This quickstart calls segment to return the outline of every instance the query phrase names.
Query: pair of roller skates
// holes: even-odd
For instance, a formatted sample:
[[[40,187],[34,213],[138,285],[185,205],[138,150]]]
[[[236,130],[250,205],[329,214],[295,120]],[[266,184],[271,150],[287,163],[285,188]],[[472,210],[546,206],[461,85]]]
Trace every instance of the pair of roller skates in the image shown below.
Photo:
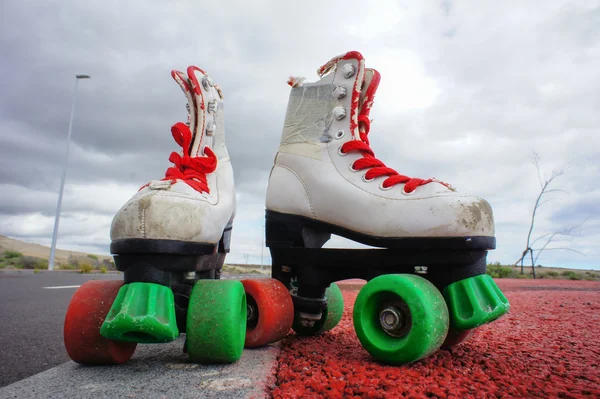
[[[229,244],[235,209],[233,172],[225,144],[221,90],[204,71],[196,67],[171,73],[188,99],[188,122],[172,126],[173,139],[182,147],[182,154],[172,153],[169,159],[173,164],[162,180],[154,180],[142,187],[116,214],[111,229],[111,250],[118,270],[124,271],[124,281],[89,281],[73,297],[65,319],[65,344],[71,359],[84,364],[120,364],[130,359],[138,343],[167,343],[186,333],[185,349],[193,363],[229,363],[238,360],[244,347],[259,347],[284,338],[291,328],[299,335],[316,335],[334,328],[343,316],[343,297],[335,281],[356,277],[367,280],[354,305],[354,326],[360,342],[375,359],[391,364],[404,364],[426,357],[443,346],[449,347],[465,341],[476,328],[507,313],[510,304],[486,272],[486,252],[495,247],[493,214],[487,201],[459,193],[441,180],[408,178],[378,161],[369,145],[370,111],[381,76],[376,70],[366,68],[361,53],[350,52],[330,60],[318,70],[320,80],[312,84],[293,76],[288,82],[292,87],[280,145],[269,179],[266,203],[266,243],[272,254],[272,278],[239,281],[219,279]],[[375,248],[369,249],[322,249],[332,233]]]

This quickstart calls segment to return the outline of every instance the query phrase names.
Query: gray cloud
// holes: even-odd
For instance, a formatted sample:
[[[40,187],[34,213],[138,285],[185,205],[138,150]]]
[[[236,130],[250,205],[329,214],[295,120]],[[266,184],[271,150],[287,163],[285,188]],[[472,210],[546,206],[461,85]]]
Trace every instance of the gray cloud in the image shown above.
[[[164,176],[170,152],[179,150],[170,133],[171,124],[185,119],[185,99],[168,73],[195,63],[209,72],[225,92],[226,140],[235,170],[239,209],[234,232],[234,260],[248,253],[255,262],[259,255],[266,182],[278,144],[289,91],[285,81],[290,74],[306,76],[313,81],[316,68],[334,55],[354,49],[364,52],[368,65],[380,69],[383,78],[373,111],[372,146],[380,158],[403,174],[421,177],[437,176],[464,191],[483,196],[493,204],[496,217],[499,248],[490,255],[493,260],[512,261],[519,255],[537,190],[537,179],[529,158],[534,149],[542,155],[544,171],[567,166],[565,175],[556,183],[570,195],[557,197],[539,216],[539,234],[565,227],[587,216],[583,238],[574,244],[589,256],[577,264],[592,267],[599,254],[593,242],[600,239],[596,201],[600,140],[600,85],[596,71],[600,69],[600,5],[557,0],[546,2],[543,8],[533,2],[516,7],[495,3],[477,5],[455,2],[401,7],[391,0],[370,4],[348,0],[344,8],[313,1],[296,10],[281,2],[248,3],[231,1],[214,3],[174,2],[9,2],[4,5],[0,41],[1,58],[0,69],[0,233],[48,244],[64,155],[75,73],[90,73],[93,79],[80,82],[61,226],[60,246],[107,252],[109,220],[125,200],[144,182]],[[545,261],[568,265],[573,255],[549,252]]]

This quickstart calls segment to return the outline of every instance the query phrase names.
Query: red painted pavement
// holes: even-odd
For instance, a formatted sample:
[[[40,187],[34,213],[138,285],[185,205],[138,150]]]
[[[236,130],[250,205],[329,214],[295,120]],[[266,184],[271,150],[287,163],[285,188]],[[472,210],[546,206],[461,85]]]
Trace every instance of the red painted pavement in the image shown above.
[[[270,388],[269,395],[273,398],[527,398],[600,398],[600,283],[584,281],[530,280],[503,280],[496,280],[512,304],[510,313],[494,323],[481,327],[472,339],[449,351],[441,350],[430,357],[406,366],[387,366],[376,363],[361,346],[353,329],[351,314],[357,291],[344,290],[345,314],[339,326],[319,337],[301,338],[291,334],[283,341],[274,383]],[[357,281],[350,281],[345,288],[359,285]]]

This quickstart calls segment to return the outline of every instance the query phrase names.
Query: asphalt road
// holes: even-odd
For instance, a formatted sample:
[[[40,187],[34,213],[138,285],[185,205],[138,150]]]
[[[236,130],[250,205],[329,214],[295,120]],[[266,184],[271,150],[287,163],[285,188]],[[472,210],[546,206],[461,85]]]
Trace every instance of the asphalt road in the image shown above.
[[[0,273],[0,387],[2,387],[69,361],[63,342],[63,322],[69,302],[77,287],[87,281],[97,279],[107,280],[122,279],[122,274],[82,274],[62,271],[34,273],[30,271],[2,271]],[[236,275],[235,278],[245,278],[245,275]]]
[[[31,271],[21,271],[17,272],[1,271],[0,279],[0,387],[46,370],[69,360],[63,344],[63,323],[67,307],[77,287],[69,288],[48,289],[43,287],[55,287],[80,285],[89,280],[96,279],[123,279],[120,274],[78,274],[70,272],[42,272],[34,275]]]

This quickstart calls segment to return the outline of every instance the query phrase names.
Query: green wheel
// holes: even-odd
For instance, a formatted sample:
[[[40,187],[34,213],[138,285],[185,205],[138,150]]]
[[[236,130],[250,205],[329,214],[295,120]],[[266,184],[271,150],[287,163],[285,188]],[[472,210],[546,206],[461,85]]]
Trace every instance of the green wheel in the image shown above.
[[[317,335],[332,329],[339,323],[342,317],[344,309],[344,301],[340,288],[334,283],[332,283],[327,289],[325,295],[327,299],[327,307],[322,316],[312,327],[307,327],[300,324],[298,316],[294,318],[294,322],[292,326],[293,330],[300,336],[310,336]]]
[[[362,288],[355,302],[353,316],[356,333],[363,347],[377,360],[390,364],[406,364],[428,356],[440,348],[447,334],[449,326],[449,313],[443,297],[434,285],[420,276],[404,274],[389,274],[374,278]]]
[[[187,352],[191,361],[199,363],[232,363],[238,360],[241,356],[244,345],[246,333],[246,298],[244,288],[240,281],[228,280],[199,280],[195,285],[190,296],[187,316],[186,343]]]

